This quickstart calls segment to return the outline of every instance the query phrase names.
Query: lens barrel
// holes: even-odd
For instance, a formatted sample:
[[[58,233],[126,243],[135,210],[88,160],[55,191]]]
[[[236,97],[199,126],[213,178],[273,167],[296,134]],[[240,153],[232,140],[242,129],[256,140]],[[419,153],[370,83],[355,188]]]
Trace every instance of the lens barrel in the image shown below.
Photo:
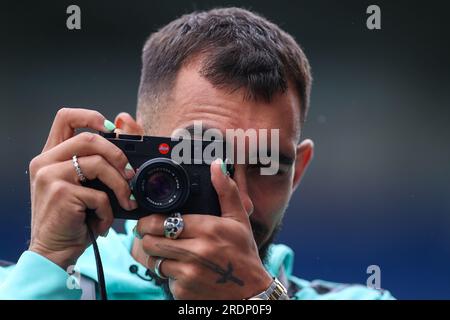
[[[131,187],[139,206],[146,208],[150,212],[166,213],[173,212],[183,206],[189,196],[190,190],[189,178],[186,172],[182,166],[170,159],[164,158],[155,158],[146,162],[138,169],[136,174],[131,183]]]

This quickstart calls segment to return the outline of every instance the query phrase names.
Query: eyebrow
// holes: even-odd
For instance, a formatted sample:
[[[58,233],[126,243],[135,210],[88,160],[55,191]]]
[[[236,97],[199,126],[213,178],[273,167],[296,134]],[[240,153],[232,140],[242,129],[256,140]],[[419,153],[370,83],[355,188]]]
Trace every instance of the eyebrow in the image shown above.
[[[183,128],[188,131],[191,136],[195,138],[195,127],[193,124]],[[206,125],[202,124],[202,133],[201,131],[202,137],[199,138],[201,138],[203,137],[206,131],[211,129],[221,131],[217,129]]]

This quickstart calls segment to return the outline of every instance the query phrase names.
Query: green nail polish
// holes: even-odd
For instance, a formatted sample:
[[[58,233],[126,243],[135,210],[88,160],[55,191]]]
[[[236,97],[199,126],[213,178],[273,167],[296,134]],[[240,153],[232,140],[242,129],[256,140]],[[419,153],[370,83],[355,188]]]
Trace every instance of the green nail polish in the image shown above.
[[[133,234],[136,238],[141,240],[142,238],[138,232],[137,233],[136,225],[133,229]]]
[[[127,170],[133,170],[133,168],[130,163],[127,163],[126,167],[124,168]]]
[[[104,121],[104,126],[107,131],[111,132],[115,130],[116,128],[116,126],[110,121],[106,119]]]
[[[133,201],[137,201],[136,200],[133,194],[130,194],[130,195],[129,199]]]
[[[226,166],[225,162],[224,162],[221,160],[220,159],[221,165],[221,169],[224,175],[228,176],[227,166]]]

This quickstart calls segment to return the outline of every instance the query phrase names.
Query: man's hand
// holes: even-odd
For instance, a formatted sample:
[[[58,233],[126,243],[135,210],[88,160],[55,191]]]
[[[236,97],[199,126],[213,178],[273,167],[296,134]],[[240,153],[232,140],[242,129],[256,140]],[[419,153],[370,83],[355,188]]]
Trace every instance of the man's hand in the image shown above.
[[[95,210],[97,220],[93,220],[93,230],[98,235],[105,235],[113,221],[112,211],[107,195],[103,192],[81,186],[80,181],[72,162],[72,157],[76,155],[83,174],[88,180],[97,178],[113,190],[123,208],[129,211],[137,207],[135,201],[130,201],[130,191],[127,180],[132,178],[134,172],[131,167],[127,167],[128,161],[126,157],[120,149],[99,135],[87,132],[75,135],[75,128],[89,128],[100,131],[110,131],[115,127],[99,113],[91,110],[62,108],[57,113],[45,146],[41,154],[34,158],[29,165],[32,208],[31,241],[29,249],[44,256],[65,269],[76,261],[90,243],[86,226],[86,208]]]
[[[164,238],[163,222],[167,216],[159,214],[154,214],[139,220],[136,230],[142,239],[143,250],[149,257],[148,266],[152,271],[157,257],[165,258],[161,264],[160,269],[163,274],[169,278],[169,287],[175,299],[240,299],[249,298],[268,288],[272,280],[262,264],[253,235],[248,215],[242,203],[237,185],[228,175],[224,174],[221,161],[215,161],[211,166],[211,172],[212,182],[218,194],[222,213],[221,217],[202,215],[183,215],[185,226],[179,238],[175,240]]]

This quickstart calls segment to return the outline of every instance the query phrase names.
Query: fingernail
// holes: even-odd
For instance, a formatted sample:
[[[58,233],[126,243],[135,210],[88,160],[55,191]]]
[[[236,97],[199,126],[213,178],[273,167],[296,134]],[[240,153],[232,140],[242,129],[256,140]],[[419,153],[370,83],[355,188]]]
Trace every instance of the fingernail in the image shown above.
[[[223,159],[220,159],[220,163],[222,172],[225,176],[228,176],[228,173],[226,163],[221,160]]]
[[[135,210],[138,206],[135,198],[133,194],[131,194],[129,198],[129,204],[130,210]]]
[[[133,168],[130,163],[127,163],[126,167],[125,168],[125,174],[128,179],[131,179],[134,175],[135,173]]]
[[[143,238],[141,236],[137,231],[136,225],[135,227],[134,225],[133,232],[134,237],[135,237],[140,240]]]
[[[116,126],[110,121],[106,119],[104,121],[104,127],[107,131],[111,132],[115,130],[116,128]]]

